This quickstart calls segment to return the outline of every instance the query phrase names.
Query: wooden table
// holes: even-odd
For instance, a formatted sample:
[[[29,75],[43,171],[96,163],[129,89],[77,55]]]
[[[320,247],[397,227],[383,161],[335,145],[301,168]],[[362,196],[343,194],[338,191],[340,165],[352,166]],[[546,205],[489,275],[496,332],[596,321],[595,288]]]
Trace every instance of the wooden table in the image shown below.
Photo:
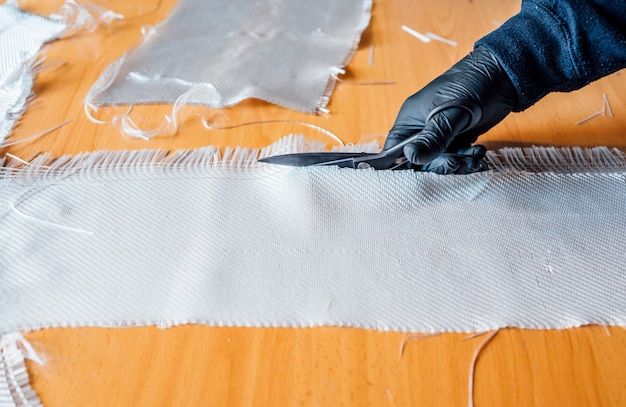
[[[466,334],[450,334],[414,339],[402,333],[340,328],[290,329],[264,329],[183,326],[161,330],[154,327],[116,329],[90,328],[38,330],[25,335],[45,360],[44,367],[28,362],[31,380],[45,406],[176,406],[197,405],[226,406],[341,405],[458,406],[467,404],[469,363],[476,348],[484,337],[465,340]],[[97,3],[127,15],[128,19],[98,30],[51,43],[43,53],[54,67],[38,75],[34,90],[37,95],[9,141],[17,141],[70,120],[68,124],[33,141],[14,145],[1,151],[28,160],[38,153],[72,154],[84,151],[152,148],[179,149],[209,145],[262,147],[291,132],[330,142],[318,132],[296,123],[257,124],[226,130],[206,130],[197,116],[207,114],[214,124],[222,127],[266,119],[307,122],[325,128],[349,143],[386,135],[403,100],[470,51],[474,41],[517,12],[520,1],[375,0],[371,23],[344,78],[347,82],[394,81],[395,85],[367,86],[339,83],[329,105],[330,113],[316,116],[291,111],[259,101],[247,101],[231,109],[209,112],[201,108],[188,108],[178,135],[146,141],[122,137],[115,126],[94,124],[83,113],[83,98],[105,67],[139,41],[139,26],[156,24],[168,14],[176,0],[102,1]],[[477,406],[559,406],[626,405],[626,330],[592,326],[558,331],[503,329],[481,353],[475,376],[474,401]],[[597,145],[622,146],[626,121],[626,98],[622,97],[626,77],[617,73],[570,94],[552,94],[522,114],[514,114],[480,139],[491,148],[514,145]],[[432,32],[459,42],[457,47],[439,42],[424,43],[400,30],[403,23],[421,32]],[[136,107],[133,116],[160,118],[171,111],[171,106]],[[44,14],[55,10],[61,1],[23,1],[24,8]],[[603,108],[603,94],[607,95],[615,117],[600,116],[581,125],[575,123]],[[375,55],[370,65],[371,46]]]

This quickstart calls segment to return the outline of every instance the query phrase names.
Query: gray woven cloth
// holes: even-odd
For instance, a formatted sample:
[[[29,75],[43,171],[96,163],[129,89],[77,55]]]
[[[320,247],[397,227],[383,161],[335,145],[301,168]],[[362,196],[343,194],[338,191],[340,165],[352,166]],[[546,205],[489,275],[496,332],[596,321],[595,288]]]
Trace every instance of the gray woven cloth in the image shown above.
[[[300,0],[232,0],[227,2],[216,0],[180,0],[167,20],[145,33],[145,42],[111,65],[93,87],[87,101],[92,106],[158,103],[173,103],[192,88],[208,87],[215,90],[218,97],[208,92],[195,93],[188,102],[218,107],[230,106],[248,98],[256,98],[299,111],[314,112],[326,106],[339,68],[346,65],[358,43],[361,33],[369,23],[371,0],[316,1]]]
[[[301,327],[327,325],[422,332],[481,331],[503,327],[564,328],[588,324],[626,325],[626,215],[626,175],[622,170],[595,172],[546,172],[492,171],[465,176],[441,176],[424,173],[324,168],[288,168],[256,164],[257,153],[241,149],[219,160],[215,149],[205,148],[168,157],[156,151],[103,152],[62,159],[50,165],[42,159],[20,169],[3,169],[0,184],[0,333],[60,326],[125,326],[199,323],[212,325]]]

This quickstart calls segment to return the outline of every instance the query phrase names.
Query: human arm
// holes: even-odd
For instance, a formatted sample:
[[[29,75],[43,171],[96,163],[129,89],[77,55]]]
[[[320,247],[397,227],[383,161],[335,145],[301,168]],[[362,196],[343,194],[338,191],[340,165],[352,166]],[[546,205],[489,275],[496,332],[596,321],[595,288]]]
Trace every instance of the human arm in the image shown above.
[[[467,150],[478,137],[498,123],[511,112],[524,110],[550,92],[574,90],[626,66],[626,1],[544,0],[527,0],[522,2],[522,10],[496,30],[475,43],[475,50],[406,101],[389,133],[385,147],[390,147],[418,132],[424,136],[404,149],[405,155],[417,168],[440,173],[467,173],[477,170],[476,163],[485,149],[476,148]],[[454,99],[462,99],[468,104],[474,103],[480,107],[481,117],[474,125],[468,125],[474,116],[468,110],[456,107],[443,110],[426,122],[429,112],[438,105]],[[471,158],[459,158],[458,152],[470,154]]]

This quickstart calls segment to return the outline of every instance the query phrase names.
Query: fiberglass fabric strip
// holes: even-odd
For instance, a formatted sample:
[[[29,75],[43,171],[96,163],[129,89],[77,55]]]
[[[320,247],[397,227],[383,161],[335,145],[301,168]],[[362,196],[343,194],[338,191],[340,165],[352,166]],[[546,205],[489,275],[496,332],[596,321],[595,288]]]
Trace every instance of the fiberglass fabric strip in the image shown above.
[[[228,163],[217,160],[215,149],[201,149],[166,158],[157,152],[102,152],[61,160],[49,168],[35,163],[18,170],[4,169],[0,187],[0,333],[63,326],[125,326],[199,323],[212,325],[305,327],[327,325],[422,332],[483,331],[509,326],[527,328],[565,328],[588,324],[626,325],[626,216],[625,172],[572,173],[486,172],[463,176],[440,176],[427,173],[340,169],[331,167],[286,168],[254,163],[256,156],[234,155]]]
[[[256,98],[299,111],[314,112],[326,106],[339,68],[346,65],[358,43],[361,33],[369,23],[371,0],[316,1],[300,0],[232,0],[227,2],[216,0],[180,0],[171,14],[164,22],[146,32],[143,44],[109,66],[90,92],[87,102],[92,106],[161,103],[173,103],[192,88],[214,88],[220,96],[218,101],[212,93],[195,94],[188,102],[216,107],[231,106],[247,98]]]

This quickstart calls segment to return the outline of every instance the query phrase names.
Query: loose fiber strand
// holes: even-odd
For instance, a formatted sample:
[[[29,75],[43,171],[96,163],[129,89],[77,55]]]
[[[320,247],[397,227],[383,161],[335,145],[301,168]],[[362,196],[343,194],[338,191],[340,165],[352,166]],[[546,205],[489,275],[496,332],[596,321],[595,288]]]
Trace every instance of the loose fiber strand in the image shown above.
[[[477,362],[482,351],[491,340],[495,337],[499,330],[494,330],[481,342],[475,351],[471,361],[470,366],[468,381],[468,407],[473,407],[474,403],[473,401],[474,393],[474,379]]]

